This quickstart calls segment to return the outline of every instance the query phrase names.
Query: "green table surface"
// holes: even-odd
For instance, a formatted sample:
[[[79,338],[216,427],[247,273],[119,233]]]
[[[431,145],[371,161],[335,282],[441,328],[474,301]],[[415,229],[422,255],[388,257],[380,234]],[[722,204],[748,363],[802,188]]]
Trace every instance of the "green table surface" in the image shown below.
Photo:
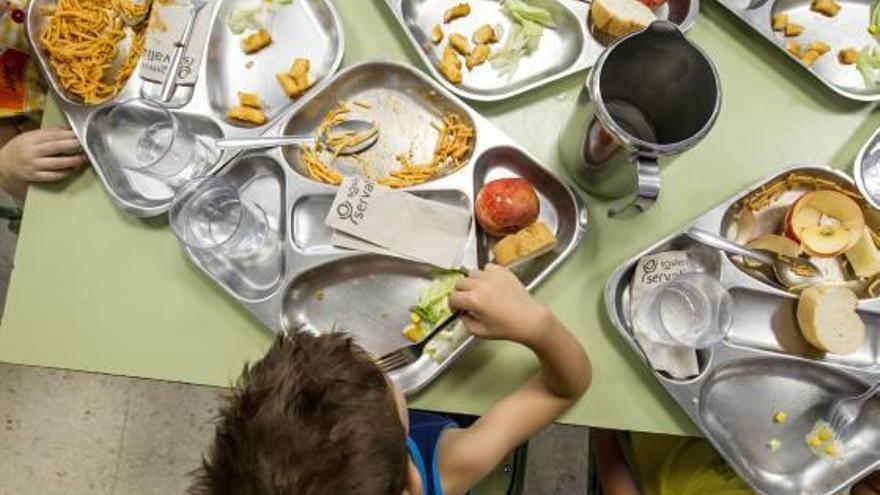
[[[0,331],[0,361],[222,386],[234,380],[245,361],[260,358],[273,336],[184,258],[163,219],[146,221],[130,217],[115,208],[92,170],[63,183],[30,189],[6,312]],[[763,176],[792,163],[818,163],[848,170],[859,147],[880,123],[871,106],[847,101],[827,90],[792,61],[710,0],[689,34],[715,61],[723,84],[723,107],[716,127],[702,144],[684,155],[664,162],[662,200],[649,212],[631,220],[607,220],[607,202],[586,196],[591,218],[589,232],[578,251],[536,292],[578,336],[593,361],[595,379],[590,391],[561,419],[564,423],[677,434],[697,434],[696,429],[622,341],[606,317],[602,297],[604,283],[614,268],[642,249]],[[538,366],[528,351],[510,343],[480,342],[413,402],[414,407],[479,414],[526,379]],[[576,108],[576,97],[586,77],[582,73],[505,102],[475,107],[547,165],[561,173],[556,140],[561,125]],[[383,1],[336,0],[347,36],[345,64],[372,59],[391,59],[421,65]],[[50,105],[45,122],[60,122],[58,110]]]

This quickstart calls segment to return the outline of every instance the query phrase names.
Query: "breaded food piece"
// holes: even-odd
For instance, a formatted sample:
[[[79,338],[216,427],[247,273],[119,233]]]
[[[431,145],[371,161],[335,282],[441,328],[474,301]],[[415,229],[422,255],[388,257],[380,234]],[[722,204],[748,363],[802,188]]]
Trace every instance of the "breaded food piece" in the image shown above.
[[[260,125],[264,124],[267,119],[265,113],[259,109],[239,105],[228,108],[226,115],[227,120],[233,122],[242,122]]]
[[[779,32],[784,31],[788,23],[788,15],[783,13],[778,13],[773,15],[772,20],[772,30]]]
[[[247,54],[252,54],[258,52],[272,43],[272,38],[269,32],[265,30],[261,30],[248,36],[242,40],[242,50]]]
[[[785,36],[790,37],[794,37],[798,36],[804,32],[804,26],[794,23],[790,23],[785,26],[784,32]]]
[[[822,55],[822,54],[814,50],[806,50],[800,57],[800,61],[805,65],[809,67],[815,63],[815,61],[819,59]]]
[[[262,109],[262,104],[260,99],[258,95],[254,93],[248,92],[239,92],[238,97],[239,105],[252,108],[258,109]]]
[[[470,53],[470,48],[469,43],[466,37],[458,33],[453,33],[449,35],[449,45],[457,52],[463,56],[468,56]]]
[[[310,60],[303,58],[297,58],[293,63],[289,72],[289,74],[300,88],[302,93],[311,86],[311,83],[308,76],[310,68]]]
[[[488,24],[484,24],[473,33],[472,38],[473,43],[478,45],[481,44],[489,44],[494,43],[498,41],[498,37],[496,31],[492,26]]]
[[[450,82],[454,84],[460,84],[462,80],[461,62],[453,49],[448,44],[444,49],[442,59],[438,65],[438,69],[443,76]]]
[[[830,51],[831,47],[826,43],[822,41],[813,41],[807,46],[807,50],[816,51],[819,55],[823,55]]]
[[[792,55],[796,57],[800,57],[802,51],[801,44],[796,41],[787,41],[785,47],[786,51]]]
[[[466,58],[465,63],[469,71],[473,69],[473,68],[482,64],[487,60],[491,52],[491,49],[488,44],[477,44],[471,52]]]
[[[287,96],[292,98],[300,96],[305,91],[289,73],[279,73],[275,75],[277,80],[282,87]]]
[[[439,24],[434,24],[431,30],[431,41],[434,45],[438,45],[443,40],[444,34],[442,28]]]
[[[464,17],[470,14],[471,8],[469,4],[465,2],[463,2],[445,11],[443,19],[446,24],[451,22],[456,19]]]
[[[813,0],[810,7],[813,11],[821,14],[827,17],[833,17],[837,15],[841,8],[842,7],[833,0]]]
[[[540,221],[538,221],[514,234],[507,236],[497,243],[492,249],[494,256],[494,263],[504,266],[508,266],[516,262],[539,256],[552,250],[557,246],[558,241],[547,225]]]
[[[846,65],[851,65],[856,63],[858,56],[858,51],[853,48],[848,48],[841,50],[838,54],[838,59],[841,64]]]

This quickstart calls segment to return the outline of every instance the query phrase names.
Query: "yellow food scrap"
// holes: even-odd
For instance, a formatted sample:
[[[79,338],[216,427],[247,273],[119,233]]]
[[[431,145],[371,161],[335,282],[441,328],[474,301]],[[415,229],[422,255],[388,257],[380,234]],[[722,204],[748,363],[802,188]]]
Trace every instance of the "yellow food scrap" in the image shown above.
[[[403,336],[409,340],[413,342],[418,342],[422,340],[424,336],[424,332],[420,324],[412,324],[403,329]]]
[[[301,95],[313,85],[315,81],[309,80],[310,60],[303,58],[296,58],[287,74],[281,73],[276,75],[277,80],[289,97],[297,97]]]
[[[767,442],[767,447],[770,452],[773,453],[777,452],[781,447],[781,442],[777,439],[772,439]]]
[[[807,50],[816,51],[819,55],[823,55],[830,51],[831,47],[827,43],[820,41],[813,41],[807,46]]]
[[[821,446],[823,442],[817,437],[819,436],[812,436],[807,439],[807,441],[808,445],[815,448]]]
[[[325,296],[324,290],[320,289],[319,289],[315,291],[314,296],[317,301],[323,301]]]
[[[265,30],[261,30],[248,36],[242,40],[242,50],[247,54],[252,54],[258,52],[272,43],[272,38],[269,32]]]
[[[838,59],[841,64],[846,65],[851,65],[856,63],[858,56],[858,51],[853,48],[848,48],[841,50],[838,54]]]
[[[267,119],[265,114],[259,109],[238,105],[240,106],[234,106],[228,109],[226,115],[227,120],[235,122],[243,122],[261,125],[265,123]]]
[[[286,73],[276,73],[276,78],[279,83],[288,97],[298,97],[301,93],[300,89],[293,77]]]
[[[773,416],[773,419],[774,423],[781,424],[786,422],[787,420],[787,415],[785,412],[779,411],[780,412],[776,412]]]
[[[445,11],[444,16],[444,23],[449,23],[456,19],[466,16],[470,14],[471,8],[468,3],[460,3],[455,6]]]
[[[504,266],[508,266],[523,259],[535,257],[554,249],[558,243],[557,239],[547,225],[539,221],[513,234],[506,236],[493,247],[494,263]]]
[[[783,13],[773,14],[772,21],[772,29],[779,32],[784,31],[788,23],[788,15]]]
[[[248,92],[239,92],[238,97],[239,105],[256,109],[261,109],[262,107],[261,101],[258,95],[254,93]]]
[[[837,447],[835,443],[831,442],[826,444],[823,449],[823,452],[830,457],[837,457],[839,453]]]
[[[490,24],[485,24],[476,30],[472,36],[472,40],[476,45],[485,44],[489,44],[497,42],[498,40],[497,34],[494,28]]]
[[[785,47],[786,51],[792,55],[796,57],[800,57],[801,53],[801,44],[796,41],[787,41]]]
[[[438,45],[443,39],[444,35],[442,28],[439,24],[435,24],[431,30],[431,41],[434,45]]]
[[[462,35],[458,33],[453,33],[449,35],[449,45],[457,52],[463,56],[466,56],[470,54],[470,47],[467,38]]]
[[[811,4],[811,10],[821,14],[827,17],[833,17],[837,15],[841,8],[842,7],[833,0],[814,0]]]
[[[475,67],[484,63],[488,58],[491,52],[489,45],[485,44],[477,44],[466,58],[465,62],[468,70],[472,70]]]
[[[309,59],[302,58],[298,58],[294,60],[294,61],[289,72],[290,75],[295,79],[305,76],[307,76],[310,69],[310,63]]]
[[[827,425],[822,425],[817,433],[818,439],[823,442],[827,441],[833,437],[833,433]]]
[[[444,49],[442,59],[438,66],[438,69],[445,78],[450,82],[454,84],[458,84],[462,82],[461,62],[453,49],[448,44]]]
[[[789,37],[793,37],[798,36],[804,32],[804,26],[794,23],[790,23],[785,26],[784,31],[785,36]]]
[[[800,60],[803,64],[807,66],[811,66],[817,59],[821,57],[820,53],[814,50],[807,50],[800,56]]]
[[[413,312],[412,311],[409,315],[411,323],[416,324],[421,323],[421,318],[417,313]]]

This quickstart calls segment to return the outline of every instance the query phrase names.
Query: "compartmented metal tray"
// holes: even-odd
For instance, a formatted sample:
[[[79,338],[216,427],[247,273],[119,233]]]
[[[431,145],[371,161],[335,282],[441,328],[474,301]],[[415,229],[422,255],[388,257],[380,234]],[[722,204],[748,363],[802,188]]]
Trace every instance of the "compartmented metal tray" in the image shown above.
[[[654,370],[634,337],[630,299],[631,280],[638,260],[648,254],[698,246],[684,233],[691,225],[722,235],[733,224],[736,203],[762,186],[776,181],[792,173],[807,173],[834,181],[848,188],[854,188],[852,180],[844,174],[826,167],[797,166],[766,178],[747,190],[727,200],[678,232],[643,251],[615,270],[605,286],[605,306],[611,321],[632,350],[738,474],[760,493],[771,495],[829,495],[851,484],[880,466],[880,397],[867,403],[861,417],[852,427],[852,434],[845,439],[844,455],[836,461],[814,457],[805,444],[805,438],[818,419],[827,419],[830,403],[841,396],[856,395],[880,377],[880,299],[861,299],[857,311],[868,329],[868,338],[862,349],[853,355],[839,356],[822,354],[809,346],[800,334],[796,319],[797,298],[793,294],[764,282],[743,270],[728,257],[719,253],[719,279],[732,294],[734,301],[734,318],[730,334],[717,345],[698,352],[699,374],[693,378],[680,380]],[[785,411],[790,419],[783,425],[773,424],[772,417],[776,411]],[[781,449],[772,454],[766,445],[772,437],[781,440]]]
[[[239,38],[228,30],[225,19],[236,0],[215,0],[199,14],[197,25],[205,25],[205,37],[192,36],[189,53],[203,53],[195,86],[178,85],[168,107],[187,124],[202,143],[202,147],[209,156],[210,173],[214,173],[237,153],[212,151],[211,142],[219,137],[239,137],[260,135],[295,109],[303,99],[290,100],[275,81],[275,73],[287,71],[292,60],[297,57],[309,58],[318,83],[309,92],[317,92],[341,64],[344,48],[344,32],[340,18],[330,0],[299,0],[278,10],[273,16],[273,25],[284,29],[272,29],[273,43],[261,52],[247,57],[241,52]],[[158,96],[160,84],[142,79],[139,66],[116,97],[99,105],[85,105],[67,93],[58,81],[38,40],[46,19],[41,12],[42,7],[54,5],[54,0],[35,0],[30,3],[27,18],[27,36],[40,67],[69,123],[84,145],[84,149],[111,198],[122,209],[136,216],[149,217],[166,212],[174,192],[166,183],[151,177],[125,170],[109,160],[94,132],[89,132],[91,121],[109,112],[114,103],[141,96],[148,98]],[[237,91],[254,91],[264,100],[268,121],[263,127],[230,124],[225,118],[225,110],[237,102]],[[247,60],[253,62],[251,69],[246,64]]]
[[[338,188],[310,179],[300,164],[298,152],[291,147],[239,154],[218,173],[238,185],[242,196],[267,212],[274,241],[267,251],[242,263],[187,250],[190,259],[273,332],[293,331],[303,326],[320,332],[336,327],[351,333],[367,350],[378,356],[408,343],[400,333],[409,322],[408,309],[431,282],[432,267],[415,262],[339,249],[331,245],[332,230],[323,223]],[[521,272],[525,284],[532,289],[574,251],[587,227],[587,213],[576,193],[486,120],[422,73],[407,66],[381,62],[369,62],[346,68],[304,102],[297,112],[271,129],[273,133],[313,131],[339,100],[365,102],[373,111],[382,135],[373,149],[375,162],[414,143],[436,141],[421,132],[434,132],[429,123],[452,111],[475,128],[475,149],[464,167],[451,174],[408,189],[413,194],[471,210],[475,194],[487,180],[518,175],[533,183],[541,201],[541,219],[555,232],[560,244],[555,251],[530,262]],[[470,337],[437,363],[425,354],[418,362],[390,374],[408,394],[420,390],[454,361],[471,341]],[[466,243],[463,261],[465,267],[481,266],[488,261],[491,241],[473,225]]]
[[[858,50],[867,45],[877,43],[868,31],[871,4],[871,0],[836,0],[842,7],[836,17],[828,18],[810,10],[811,0],[716,0],[723,6],[777,47],[833,91],[847,98],[860,101],[880,101],[880,88],[867,88],[855,65],[843,65],[838,62],[837,54],[840,50],[851,47]],[[823,41],[831,45],[831,51],[822,56],[810,67],[805,66],[795,57],[785,50],[785,44],[790,39],[804,44],[814,41]],[[788,38],[772,30],[772,18],[773,14],[788,14],[789,21],[803,25],[805,29],[800,36]]]
[[[442,24],[444,11],[460,2],[456,0],[384,0],[432,76],[453,93],[470,100],[481,101],[494,101],[506,99],[591,67],[605,46],[591,34],[588,21],[589,3],[581,0],[531,0],[534,4],[550,10],[558,27],[554,29],[545,29],[539,48],[532,54],[522,59],[518,69],[512,78],[498,75],[489,62],[477,67],[471,72],[465,71],[462,84],[455,85],[446,80],[436,68],[444,43],[436,46],[430,42],[430,32],[434,24]],[[469,39],[471,34],[483,24],[500,25],[508,33],[510,22],[500,11],[500,0],[468,0],[472,11],[467,17],[456,20],[451,26]],[[699,0],[671,0],[656,11],[658,18],[670,20],[686,30],[692,26],[699,11]],[[494,46],[501,46],[503,40]]]

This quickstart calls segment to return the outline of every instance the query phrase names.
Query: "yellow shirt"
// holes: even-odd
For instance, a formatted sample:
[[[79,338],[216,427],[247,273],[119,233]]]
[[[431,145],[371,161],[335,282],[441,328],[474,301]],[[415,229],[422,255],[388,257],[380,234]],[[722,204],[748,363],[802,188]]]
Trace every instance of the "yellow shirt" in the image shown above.
[[[703,439],[649,434],[633,432],[630,436],[632,465],[642,485],[642,490],[645,495],[751,495],[755,493],[736,474],[716,452],[709,442]]]

